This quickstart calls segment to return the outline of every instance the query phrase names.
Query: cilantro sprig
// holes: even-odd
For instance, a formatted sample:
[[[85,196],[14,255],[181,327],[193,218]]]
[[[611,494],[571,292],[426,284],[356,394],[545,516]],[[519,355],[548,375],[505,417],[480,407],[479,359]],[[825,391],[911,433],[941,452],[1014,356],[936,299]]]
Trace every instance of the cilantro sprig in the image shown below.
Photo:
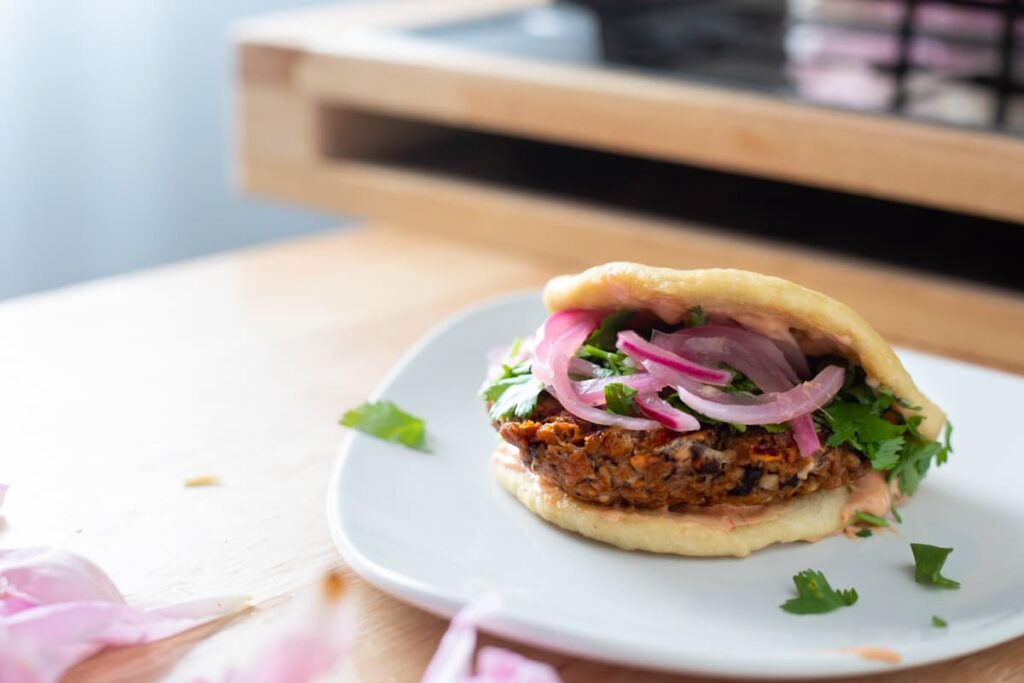
[[[900,492],[906,496],[915,493],[933,460],[940,465],[945,463],[952,448],[950,441],[952,426],[947,420],[944,442],[924,440],[918,429],[923,419],[921,415],[906,416],[895,407],[900,406],[905,411],[920,411],[919,407],[897,398],[887,387],[873,387],[868,384],[862,367],[849,367],[842,359],[829,357],[819,359],[819,364],[838,363],[848,366],[843,386],[834,401],[815,413],[815,421],[831,433],[825,443],[832,448],[845,445],[865,455],[876,471],[888,472],[888,480],[897,482]]]
[[[882,517],[870,513],[859,511],[855,511],[853,516],[857,519],[870,525],[880,527],[886,527],[890,526],[888,521]]]
[[[482,388],[480,395],[486,401],[492,402],[488,415],[493,421],[511,417],[524,418],[530,415],[534,411],[540,395],[545,389],[545,384],[532,375],[530,360],[525,360],[513,365],[502,365],[502,372]]]
[[[345,412],[339,421],[341,425],[355,429],[386,441],[395,442],[416,450],[427,451],[425,421],[402,410],[392,401],[367,402]]]
[[[635,410],[635,398],[637,390],[622,383],[610,383],[604,387],[604,395],[606,403],[606,408],[608,412],[626,416],[630,416],[634,414]]]
[[[857,602],[858,596],[855,589],[836,590],[832,588],[822,572],[808,569],[794,575],[793,580],[798,596],[787,601],[779,606],[783,610],[793,614],[820,614],[830,612],[840,608],[853,605]]]
[[[605,377],[634,374],[637,370],[625,363],[627,357],[624,353],[615,351],[608,351],[589,344],[584,344],[577,353],[577,356],[596,364],[599,368],[598,377]]]
[[[607,351],[617,351],[616,344],[618,333],[626,328],[635,312],[627,309],[614,312],[603,317],[599,325],[585,340],[584,345]]]
[[[942,576],[941,571],[949,555],[953,552],[953,548],[947,548],[918,543],[910,543],[915,562],[915,579],[917,583],[945,588],[956,589],[960,587],[960,582]]]
[[[611,313],[603,317],[598,326],[588,337],[576,355],[595,364],[600,368],[598,377],[634,374],[636,369],[626,364],[626,355],[618,350],[617,345],[618,333],[627,328],[635,312],[631,310],[624,310]]]
[[[900,492],[905,495],[913,495],[929,469],[933,460],[938,465],[942,465],[947,461],[949,453],[954,452],[950,441],[953,428],[951,423],[947,420],[942,443],[935,441],[927,442],[919,440],[912,440],[904,452],[900,462],[890,471],[889,480],[895,479],[898,483]]]

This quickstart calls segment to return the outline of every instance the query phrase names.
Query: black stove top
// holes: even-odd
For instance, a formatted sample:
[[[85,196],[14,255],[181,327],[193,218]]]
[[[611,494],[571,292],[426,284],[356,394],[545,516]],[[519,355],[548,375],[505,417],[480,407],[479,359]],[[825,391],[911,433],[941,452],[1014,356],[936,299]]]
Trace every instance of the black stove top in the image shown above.
[[[754,91],[802,102],[1024,135],[1024,3],[1019,0],[579,0],[466,22],[415,29],[416,35],[476,49],[554,62],[603,66]]]

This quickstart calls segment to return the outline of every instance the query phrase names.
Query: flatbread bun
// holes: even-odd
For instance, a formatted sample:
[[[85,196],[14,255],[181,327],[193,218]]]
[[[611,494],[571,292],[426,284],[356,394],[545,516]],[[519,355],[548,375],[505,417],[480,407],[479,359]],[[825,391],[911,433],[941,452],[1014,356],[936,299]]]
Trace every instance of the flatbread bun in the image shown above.
[[[863,367],[870,383],[890,387],[896,396],[922,409],[912,412],[925,418],[919,429],[928,440],[937,438],[946,419],[942,411],[919,390],[888,343],[858,314],[835,299],[780,278],[732,269],[675,270],[628,263],[610,263],[550,280],[544,291],[544,304],[553,312],[572,308],[651,311],[667,323],[683,321],[691,307],[699,305],[707,314],[724,314],[770,337],[795,341],[807,355],[838,354]],[[493,455],[494,472],[501,485],[536,515],[562,528],[624,549],[695,556],[743,556],[774,543],[815,540],[844,530],[854,509],[884,515],[891,504],[889,487],[878,473],[870,472],[848,487],[814,493],[765,506],[700,508],[691,506],[682,511],[607,508],[580,501],[541,479],[522,465],[517,449],[504,443]]]
[[[743,557],[774,543],[816,540],[842,531],[847,525],[853,508],[851,490],[844,488],[817,492],[783,503],[760,506],[754,511],[746,508],[714,513],[608,509],[575,499],[553,485],[544,482],[522,465],[517,449],[503,443],[493,454],[492,463],[495,475],[502,486],[530,511],[556,526],[623,549],[692,556],[728,556]]]
[[[846,305],[827,296],[784,279],[747,271],[728,269],[679,270],[652,267],[628,262],[616,262],[593,267],[578,274],[555,277],[544,289],[544,303],[551,312],[575,308],[604,310],[619,309],[649,310],[670,324],[684,319],[691,307],[700,305],[705,313],[729,314],[746,326],[773,337],[791,334],[804,351],[812,355],[836,353],[862,366],[870,382],[890,387],[896,396],[922,409],[905,414],[920,414],[924,419],[918,430],[929,440],[937,439],[945,420],[944,412],[919,390],[890,346],[870,324]]]

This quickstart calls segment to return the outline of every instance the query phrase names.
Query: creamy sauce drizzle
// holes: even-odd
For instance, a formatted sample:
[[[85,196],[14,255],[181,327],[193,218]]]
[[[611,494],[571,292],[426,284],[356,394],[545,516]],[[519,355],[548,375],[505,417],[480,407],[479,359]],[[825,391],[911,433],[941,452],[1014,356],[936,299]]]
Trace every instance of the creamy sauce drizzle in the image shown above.
[[[892,503],[889,486],[885,479],[880,473],[872,471],[862,476],[851,485],[849,498],[842,508],[840,513],[844,524],[849,524],[855,511],[859,511],[880,516],[884,516],[889,513]]]

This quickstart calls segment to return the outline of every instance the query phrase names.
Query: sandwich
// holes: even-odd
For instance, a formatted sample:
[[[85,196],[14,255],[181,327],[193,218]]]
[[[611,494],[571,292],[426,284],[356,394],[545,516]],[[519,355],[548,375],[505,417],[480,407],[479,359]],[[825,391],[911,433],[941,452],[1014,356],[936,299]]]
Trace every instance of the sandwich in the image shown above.
[[[512,344],[492,365],[481,393],[501,441],[492,458],[497,481],[529,510],[559,527],[624,549],[695,556],[744,556],[774,543],[816,540],[895,513],[893,507],[914,494],[933,462],[942,465],[949,454],[950,428],[941,409],[920,391],[888,343],[863,318],[841,302],[783,279],[735,269],[674,270],[629,263],[610,263],[549,281],[542,296],[550,315],[532,335]]]

